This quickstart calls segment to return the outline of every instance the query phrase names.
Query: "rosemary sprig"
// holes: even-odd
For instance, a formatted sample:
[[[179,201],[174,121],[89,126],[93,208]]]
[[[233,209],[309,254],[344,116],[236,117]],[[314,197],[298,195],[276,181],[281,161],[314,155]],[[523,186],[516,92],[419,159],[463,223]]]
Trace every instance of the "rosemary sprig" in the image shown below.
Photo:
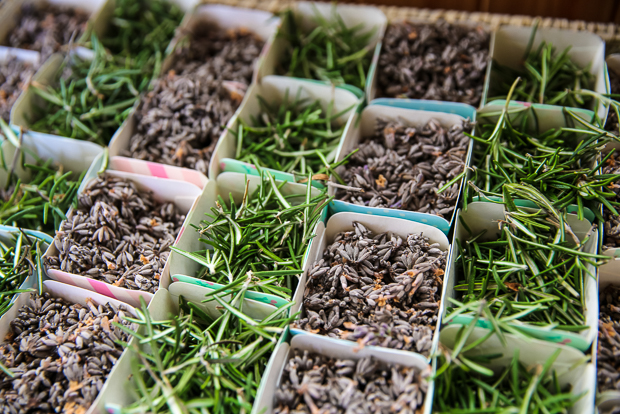
[[[14,242],[8,244],[0,241],[0,289],[0,316],[4,315],[13,305],[13,301],[20,293],[29,291],[32,289],[21,289],[21,287],[28,277],[32,277],[36,282],[34,288],[42,294],[42,281],[43,277],[41,253],[45,248],[44,241],[38,238],[21,231],[14,235]]]
[[[591,236],[596,224],[579,240],[567,223],[566,213],[554,208],[546,197],[529,186],[506,184],[504,190],[505,219],[499,222],[500,235],[497,239],[486,241],[481,240],[484,233],[474,234],[468,241],[458,240],[457,273],[455,288],[465,303],[484,299],[489,302],[489,309],[499,317],[509,317],[514,321],[526,322],[530,325],[570,331],[580,331],[587,328],[585,324],[585,286],[588,277],[595,277],[587,265],[599,266],[610,257],[590,253],[584,249]],[[512,201],[516,198],[526,198],[535,203],[536,209],[529,211],[516,206]]]
[[[557,374],[553,369],[553,364],[561,352],[560,348],[544,363],[526,367],[519,359],[519,350],[515,351],[509,364],[492,370],[488,364],[503,354],[477,356],[468,352],[486,341],[492,336],[501,333],[498,329],[490,331],[488,335],[477,340],[469,340],[476,322],[479,317],[490,313],[485,302],[479,302],[475,304],[476,319],[469,325],[464,325],[459,330],[452,350],[442,349],[438,357],[438,368],[435,380],[435,392],[433,406],[433,413],[448,414],[484,413],[495,414],[504,413],[565,412],[584,396],[584,393],[578,394],[573,393],[570,386],[560,386]]]
[[[352,27],[347,27],[334,5],[332,9],[331,18],[325,19],[315,7],[314,19],[316,27],[308,32],[304,31],[296,20],[293,12],[289,10],[284,13],[286,30],[278,33],[289,41],[280,70],[282,75],[327,81],[336,85],[349,84],[364,90],[367,81],[366,77],[371,61],[373,48],[368,42],[377,29],[366,30],[362,23]]]
[[[533,39],[537,30],[537,23],[532,30],[531,38],[525,53],[525,57],[522,67],[512,68],[493,62],[493,82],[491,95],[498,95],[490,100],[505,99],[515,79],[520,77],[524,80],[514,91],[513,99],[528,102],[582,108],[589,108],[592,101],[591,97],[580,93],[582,89],[591,89],[594,84],[594,75],[589,71],[590,67],[581,68],[571,61],[569,56],[570,46],[558,54],[551,43],[542,42],[536,50],[532,50]]]
[[[283,195],[281,191],[286,182],[277,184],[272,175],[261,170],[261,181],[257,189],[252,193],[248,192],[249,181],[246,181],[246,189],[243,201],[237,205],[231,198],[228,202],[220,197],[215,207],[205,214],[207,218],[196,229],[202,242],[209,245],[211,249],[194,252],[188,252],[172,247],[175,252],[204,266],[197,276],[202,279],[225,285],[221,290],[235,291],[245,286],[250,290],[272,294],[289,299],[296,286],[298,276],[302,273],[302,264],[308,244],[315,235],[314,229],[321,216],[322,209],[330,200],[323,191],[320,195],[312,196],[311,181],[306,182],[306,195]]]
[[[26,228],[41,231],[53,235],[59,227],[61,222],[66,219],[65,214],[69,207],[77,204],[77,192],[85,173],[76,178],[71,171],[65,172],[62,165],[54,165],[51,159],[45,161],[40,159],[28,149],[21,147],[21,133],[19,137],[0,119],[0,125],[8,139],[18,146],[12,160],[4,160],[4,154],[0,154],[0,168],[6,172],[6,180],[0,184],[0,224]],[[27,178],[24,182],[14,173],[18,163],[22,164],[21,169]],[[23,152],[27,152],[36,159],[34,165],[24,162]]]
[[[338,113],[333,113],[333,100],[325,110],[319,101],[310,102],[297,96],[290,102],[287,91],[281,104],[271,103],[258,96],[262,114],[252,119],[249,124],[241,120],[237,131],[232,132],[237,136],[237,159],[263,167],[303,176],[325,174],[326,178],[337,166],[332,164],[336,157],[344,127],[337,119],[352,108],[348,108]]]
[[[139,339],[140,344],[146,344],[150,348],[143,348],[135,341],[132,349],[134,356],[132,363],[133,381],[140,398],[135,403],[122,409],[122,413],[206,413],[221,414],[250,412],[263,374],[270,356],[280,336],[294,317],[287,317],[288,306],[276,310],[264,320],[258,322],[245,313],[242,306],[245,290],[240,290],[229,304],[216,295],[221,315],[214,319],[194,303],[180,299],[180,314],[166,321],[157,321],[152,318],[144,305],[137,319],[130,320],[140,326],[139,333],[124,330]]]
[[[46,106],[35,108],[39,114],[37,120],[31,124],[31,129],[42,132],[94,142],[104,146],[108,144],[113,135],[128,115],[142,91],[146,90],[153,76],[153,66],[144,61],[135,61],[112,55],[106,51],[96,37],[92,34],[93,60],[84,59],[75,54],[68,57],[59,70],[60,77],[57,86],[46,86],[33,82],[33,91],[44,100]]]
[[[132,60],[137,69],[142,62],[149,62],[151,66],[155,66],[157,72],[169,43],[172,39],[185,13],[172,1],[162,0],[116,0],[114,14],[106,33],[101,40],[102,44],[114,55],[119,55]]]
[[[526,126],[534,114],[528,110],[524,110],[518,115],[509,112],[506,107],[497,120],[492,122],[485,114],[480,114],[476,136],[471,136],[476,142],[474,149],[473,164],[475,165],[467,193],[467,201],[471,202],[475,195],[502,197],[505,185],[524,185],[535,189],[546,197],[554,208],[562,211],[571,205],[577,205],[579,219],[584,218],[584,207],[590,207],[596,215],[600,215],[597,207],[600,202],[615,212],[614,194],[606,190],[605,186],[620,179],[620,175],[612,174],[596,174],[603,161],[596,160],[604,143],[619,139],[614,135],[599,128],[596,123],[585,121],[570,110],[565,111],[570,126],[541,132],[531,130]]]

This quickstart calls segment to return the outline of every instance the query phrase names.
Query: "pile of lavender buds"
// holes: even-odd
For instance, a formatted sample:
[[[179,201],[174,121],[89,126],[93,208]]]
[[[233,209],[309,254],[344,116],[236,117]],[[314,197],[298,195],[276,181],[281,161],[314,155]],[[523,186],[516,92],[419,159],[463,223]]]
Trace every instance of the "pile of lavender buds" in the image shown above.
[[[479,105],[483,90],[488,59],[490,36],[483,28],[454,25],[442,20],[432,24],[394,23],[389,26],[383,40],[377,75],[378,83],[377,98],[386,97],[448,101],[465,103],[475,106]]]
[[[10,112],[15,102],[21,93],[29,83],[35,71],[35,67],[30,63],[22,61],[15,57],[11,57],[8,61],[0,64],[0,116],[4,121],[8,123],[10,119]]]
[[[71,210],[57,232],[54,241],[57,251],[55,255],[45,257],[46,264],[51,268],[104,281],[115,286],[154,293],[159,288],[159,280],[173,244],[185,218],[177,209],[173,203],[158,203],[150,192],[139,191],[132,181],[107,174],[103,174],[87,185],[85,189],[78,197],[78,209]]]
[[[321,259],[310,268],[304,294],[302,318],[295,323],[299,328],[315,333],[355,341],[361,346],[371,345],[412,351],[429,356],[437,320],[448,251],[440,250],[438,243],[431,244],[423,234],[410,234],[404,239],[390,232],[374,234],[360,223],[353,222],[354,230],[337,234],[332,244],[327,246]]]
[[[168,73],[156,81],[153,90],[144,95],[136,112],[137,121],[136,130],[130,141],[129,147],[122,154],[134,158],[194,169],[206,174],[211,156],[219,137],[239,105],[248,86],[251,82],[255,62],[261,52],[264,42],[247,30],[228,31],[205,23],[190,36],[189,43],[177,49],[173,56],[174,66]]]
[[[356,413],[367,413],[386,414],[391,413],[416,414],[421,412],[428,387],[427,380],[428,372],[421,372],[415,368],[396,365],[387,365],[371,357],[357,360],[330,358],[322,355],[294,349],[293,354],[284,368],[280,385],[275,392],[274,409],[275,414]]]
[[[603,228],[603,250],[613,248],[620,247],[620,217],[612,213],[608,208],[604,207],[603,210],[604,221]],[[615,154],[612,154],[605,164],[602,169],[602,174],[616,174],[620,173],[620,161],[616,159]],[[620,183],[612,183],[605,189],[616,194],[615,198],[609,201],[620,202]]]
[[[337,188],[336,199],[368,207],[393,208],[437,215],[449,220],[454,212],[461,186],[458,181],[439,194],[439,189],[463,172],[470,139],[463,132],[471,132],[472,124],[466,121],[448,128],[443,126],[436,120],[431,120],[422,128],[407,127],[403,123],[378,119],[373,135],[367,137],[359,144],[357,152],[351,156],[341,176],[350,189]]]
[[[17,48],[33,50],[41,53],[41,62],[54,53],[60,51],[62,46],[78,41],[86,29],[89,13],[81,9],[45,2],[47,1],[24,3],[21,8],[21,15],[16,27],[8,34],[8,46]]]
[[[87,298],[87,307],[45,294],[41,296],[32,293],[28,304],[19,309],[16,317],[10,323],[10,332],[0,347],[0,361],[14,376],[0,373],[0,412],[6,413],[45,412],[68,413],[84,413],[95,400],[111,370],[124,350],[117,341],[127,341],[130,336],[112,322],[121,324],[132,331],[137,327],[123,319],[128,309],[109,304],[99,305]]]
[[[610,285],[601,292],[599,300],[599,323],[597,357],[598,392],[602,392],[610,390],[620,391],[620,362],[617,357],[620,353],[620,288],[612,285]]]

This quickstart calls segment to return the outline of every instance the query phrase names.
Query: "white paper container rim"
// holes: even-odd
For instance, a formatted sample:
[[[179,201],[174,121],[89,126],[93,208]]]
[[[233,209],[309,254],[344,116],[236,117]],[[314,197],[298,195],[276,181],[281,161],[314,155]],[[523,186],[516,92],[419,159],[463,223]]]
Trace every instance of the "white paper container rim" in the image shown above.
[[[2,16],[0,18],[0,43],[7,44],[8,37],[21,21],[22,11],[22,6],[26,4],[42,4],[49,3],[53,5],[69,7],[73,9],[80,10],[89,14],[89,18],[87,22],[85,31],[81,36],[88,35],[90,26],[100,10],[107,0],[93,0],[86,2],[82,0],[4,0],[1,5]],[[11,48],[27,52],[31,52],[40,56],[39,52],[30,49],[22,48]],[[0,48],[4,49],[6,47],[2,46]]]
[[[308,259],[304,267],[304,271],[297,289],[293,298],[295,304],[291,309],[291,314],[301,311],[300,315],[305,315],[303,304],[305,287],[308,272],[322,256],[327,245],[333,242],[336,235],[344,231],[353,231],[353,222],[359,222],[376,235],[383,232],[390,231],[405,239],[410,234],[422,234],[429,239],[429,243],[440,243],[440,249],[447,251],[445,275],[441,293],[441,300],[438,312],[438,320],[436,325],[431,327],[434,331],[429,356],[434,353],[439,342],[439,337],[438,333],[440,329],[442,316],[447,283],[446,279],[449,272],[450,260],[450,244],[445,234],[438,229],[425,224],[391,217],[380,217],[357,213],[345,212],[333,215],[328,221],[325,227],[321,224],[317,227],[317,236],[313,239],[309,248]],[[328,337],[325,335],[315,334],[299,328],[291,328],[291,333],[295,336],[309,336]],[[389,349],[392,352],[399,352],[407,354],[418,354],[412,351],[396,350]],[[337,342],[351,343],[350,340],[329,338]],[[373,345],[372,349],[388,349]]]
[[[211,289],[193,284],[182,282],[173,282],[168,288],[169,293],[173,296],[178,297],[182,296],[188,301],[193,302],[204,309],[214,309],[220,306],[214,301],[203,303],[206,294],[210,293]],[[255,300],[245,297],[243,303],[243,312],[257,321],[261,321],[277,310],[277,308]],[[228,302],[232,298],[228,295],[221,298]]]

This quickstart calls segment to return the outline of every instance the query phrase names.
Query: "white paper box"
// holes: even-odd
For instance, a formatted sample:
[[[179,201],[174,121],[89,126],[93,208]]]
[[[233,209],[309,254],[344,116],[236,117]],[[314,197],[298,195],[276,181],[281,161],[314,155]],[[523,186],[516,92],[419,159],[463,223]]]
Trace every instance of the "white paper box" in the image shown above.
[[[200,250],[211,249],[211,247],[199,241],[199,236],[194,227],[200,225],[201,220],[206,219],[205,213],[211,212],[211,208],[215,206],[219,195],[227,202],[231,193],[236,204],[241,203],[245,188],[246,176],[239,173],[222,173],[214,180],[210,180],[205,187],[194,208],[187,218],[175,244],[176,248],[190,252],[195,252]],[[184,257],[178,253],[173,251],[169,258],[169,274],[172,280],[173,284],[179,281],[191,283],[205,287],[218,288],[213,282],[198,279],[194,277],[203,266],[192,260]],[[246,292],[246,298],[279,307],[287,303],[286,299],[273,295],[256,292]],[[303,184],[299,184],[288,182],[280,190],[283,195],[300,194],[300,200],[305,198],[307,186]],[[260,177],[252,176],[246,177],[250,182],[248,194],[254,192],[260,182]],[[319,190],[312,188],[312,196],[314,197],[320,194]]]
[[[53,151],[58,154],[66,153],[65,158],[73,159],[81,154],[85,157],[82,162],[92,162],[94,156],[103,152],[103,148],[98,144],[89,141],[63,137],[56,135],[29,130],[30,123],[29,121],[37,119],[37,114],[35,108],[45,106],[45,101],[32,90],[32,86],[23,91],[13,106],[11,113],[11,124],[14,130],[18,130],[22,128],[26,136],[31,136],[35,141],[37,145],[43,145],[47,148],[46,151]],[[32,81],[37,82],[43,85],[52,85],[56,84],[58,71],[63,62],[64,58],[61,54],[52,54],[33,76]],[[88,50],[83,48],[75,51],[80,57],[88,58]]]
[[[114,17],[114,13],[116,6],[116,0],[106,0],[103,6],[92,19],[93,31],[99,39],[102,39],[107,32],[111,21]],[[182,11],[186,13],[185,17],[186,19],[188,13],[199,3],[199,0],[168,0],[169,2],[177,5]],[[80,2],[80,0],[72,0],[75,1]],[[182,22],[178,25],[181,26]]]
[[[40,54],[36,51],[0,46],[0,64],[4,65],[14,58],[18,61],[30,64],[34,68],[32,75],[34,76],[36,69],[40,63]],[[2,14],[0,17],[0,22],[6,19],[4,12],[5,8],[1,8]],[[17,1],[13,2],[5,1],[3,3],[11,4],[18,3]],[[1,135],[0,135],[0,140],[5,138]],[[23,94],[22,90],[19,95]],[[27,85],[23,85],[24,89]]]
[[[252,117],[257,117],[261,112],[258,97],[262,97],[271,104],[282,102],[283,98],[288,91],[289,100],[293,100],[299,94],[300,99],[307,99],[311,101],[319,100],[324,110],[333,101],[333,113],[338,113],[348,108],[351,109],[335,120],[346,128],[350,122],[350,117],[355,110],[360,101],[354,94],[348,91],[311,81],[279,76],[267,76],[247,91],[242,103],[228,125],[228,130],[223,133],[213,153],[209,168],[209,179],[214,179],[223,171],[239,172],[254,175],[258,174],[254,165],[235,160],[237,141],[237,132],[240,119],[252,126]],[[264,168],[272,173],[276,179],[294,181],[294,175]]]
[[[0,226],[0,241],[6,245],[11,247],[15,246],[16,237],[19,237],[20,232],[23,231],[33,243],[35,239],[39,239],[43,242],[40,245],[41,251],[45,250],[51,241],[49,235],[38,231],[21,229],[9,226]],[[38,290],[38,278],[36,273],[30,273],[19,287],[19,289],[31,289]],[[21,245],[29,244],[25,236]],[[19,297],[21,295],[16,295],[11,302],[15,302]],[[45,275],[43,273],[43,279],[45,279]],[[0,328],[1,326],[1,319],[0,321]]]
[[[140,191],[151,191],[155,200],[159,202],[173,202],[180,212],[188,216],[191,211],[196,199],[200,194],[200,189],[191,184],[172,180],[162,179],[115,171],[109,171],[105,173],[113,176],[126,178],[134,182]],[[128,289],[114,286],[105,282],[80,275],[72,274],[56,269],[46,268],[47,273],[50,278],[61,282],[91,290],[122,301],[136,307],[140,306],[140,297],[144,298],[148,305],[154,294],[145,291]],[[160,281],[160,287],[167,288],[169,284],[169,258],[161,274]],[[59,252],[53,242],[46,252],[44,256],[58,256]],[[85,184],[91,181],[91,177],[85,177]]]
[[[600,281],[599,279],[600,288],[602,289],[609,284],[620,284],[620,248],[612,248],[603,250],[601,254],[613,257],[610,261],[598,268]],[[614,71],[616,74],[620,74],[620,54],[612,54],[607,57],[606,62],[610,71]],[[614,149],[617,157],[620,152],[620,143],[613,141],[608,143],[602,151],[602,156],[607,155],[610,150]],[[604,228],[601,231],[602,244],[601,246],[605,244],[605,239]],[[610,116],[613,110],[613,109],[608,110]],[[605,206],[601,206],[602,210],[605,210]],[[620,404],[620,391],[619,393],[619,406]]]
[[[372,6],[345,4],[336,4],[336,10],[348,28],[362,23],[365,27],[358,33],[365,33],[374,27],[375,31],[368,43],[373,48],[371,64],[366,75],[366,91],[364,96],[370,101],[370,87],[373,83],[376,76],[376,68],[378,60],[381,40],[384,35],[387,24],[387,18],[379,8]],[[293,12],[295,17],[305,30],[311,30],[317,26],[314,21],[315,9],[326,19],[331,20],[332,4],[315,2],[300,1],[296,3]],[[275,75],[289,42],[283,35],[276,38],[271,48],[265,57],[263,64],[259,70],[257,79],[260,84],[264,76]],[[356,90],[360,92],[356,87],[347,86],[349,90]]]
[[[488,63],[485,73],[483,90],[480,99],[480,107],[482,107],[484,100],[483,100],[489,86],[491,63],[493,56],[493,52],[495,41],[495,32],[491,26],[480,22],[475,22],[461,21],[457,23],[451,22],[451,25],[465,27],[474,30],[479,27],[483,28],[485,32],[488,32],[490,36],[489,41]],[[378,79],[379,69],[378,64],[375,69],[376,73],[368,90],[367,98],[370,103],[376,99],[389,99],[389,100],[406,102],[411,101],[416,101],[415,99],[387,98],[377,97]],[[404,22],[408,22],[413,24],[432,25],[435,23],[428,20],[416,18],[409,18],[407,19],[400,19],[397,21],[389,22],[389,24],[400,24]],[[379,58],[383,50],[381,45],[379,56]]]
[[[101,391],[97,406],[91,413],[120,414],[120,408],[128,406],[137,400],[138,396],[131,378],[131,359],[137,356],[132,352],[125,352],[116,365],[115,369]],[[188,285],[183,283],[175,283],[171,288],[170,292],[165,289],[159,289],[153,297],[148,307],[149,313],[153,321],[161,321],[170,319],[174,315],[179,315],[179,297],[181,293],[187,301],[192,301],[208,314],[213,317],[218,317],[220,313],[216,308],[217,302],[201,303],[200,290],[192,295],[190,286],[184,286],[183,289],[177,289],[182,285]],[[263,319],[260,315],[255,313],[246,307],[244,313],[256,320]],[[132,340],[129,346],[137,345],[136,341]],[[265,371],[265,375],[271,364],[273,354],[268,366]],[[247,298],[243,306],[248,306]]]
[[[135,309],[120,301],[100,294],[76,287],[53,281],[45,281],[43,284],[44,292],[48,292],[54,297],[59,297],[71,303],[78,303],[87,307],[87,299],[92,299],[95,303],[102,304],[110,303],[117,307],[124,306],[127,312],[135,317],[136,314]],[[0,318],[0,337],[5,338],[10,331],[10,322],[16,317],[18,312],[21,307],[27,304],[31,294],[29,293],[21,293],[10,310]],[[101,399],[107,384],[114,374],[127,352],[124,352],[112,369],[103,388],[89,409],[88,413],[94,412],[94,408],[101,404]]]
[[[350,212],[344,212],[333,215],[327,222],[326,227],[320,222],[317,228],[316,236],[311,243],[308,258],[303,269],[303,273],[293,299],[295,303],[291,309],[291,315],[299,311],[304,315],[305,311],[303,307],[304,293],[309,270],[313,268],[314,264],[322,258],[325,247],[333,242],[338,233],[354,230],[353,222],[359,222],[376,235],[388,231],[392,232],[405,240],[408,235],[414,233],[420,233],[429,238],[429,243],[440,243],[440,249],[446,251],[450,250],[450,245],[447,236],[440,230],[428,225],[398,218],[377,216]],[[446,278],[449,273],[450,258],[447,254],[445,274],[442,287],[440,304],[437,324],[434,328],[434,333],[439,332],[441,325],[441,317],[444,311],[446,290],[448,283]],[[323,336],[297,328],[291,328],[292,335],[300,335]],[[434,352],[439,341],[439,335],[434,334],[430,354]],[[337,342],[354,343],[350,341],[330,338]],[[409,354],[414,352],[398,350],[391,351]],[[386,349],[376,346],[368,346],[364,348],[378,349]]]
[[[21,10],[22,4],[38,4],[47,3],[61,6],[65,6],[80,9],[90,14],[88,25],[82,37],[87,38],[89,35],[93,21],[108,0],[92,0],[88,1],[78,0],[23,0],[19,1],[5,1],[2,8],[2,13],[0,17],[0,43],[6,44],[10,34],[20,22]],[[24,52],[28,52],[31,54],[36,54],[37,58],[41,55],[39,52],[23,49],[18,49]],[[4,46],[0,46],[0,56],[6,50],[14,49]],[[78,37],[75,41],[79,41]]]
[[[485,341],[466,353],[467,356],[483,356],[501,353],[503,357],[493,360],[490,364],[483,364],[496,372],[500,371],[511,363],[515,350],[519,350],[519,360],[527,367],[532,367],[538,364],[542,365],[552,356],[557,349],[561,349],[561,352],[551,367],[558,375],[560,386],[571,385],[573,394],[586,393],[567,413],[572,414],[586,414],[593,413],[595,392],[596,374],[594,364],[586,364],[587,358],[580,352],[567,346],[536,340],[525,340],[511,334],[506,334],[506,345],[504,346],[495,334]],[[454,347],[456,335],[461,326],[447,326],[441,332],[441,344],[450,349]],[[465,344],[469,344],[485,335],[488,331],[482,328],[474,328],[474,331]]]
[[[590,65],[589,69],[595,78],[593,90],[603,94],[607,93],[607,77],[605,69],[605,43],[598,35],[585,31],[576,32],[572,30],[538,27],[532,46],[532,50],[536,50],[542,42],[546,41],[555,47],[556,53],[560,53],[570,46],[571,48],[568,54],[572,62],[584,69]],[[494,61],[500,64],[514,68],[520,67],[532,32],[532,27],[501,26],[496,32],[492,54]],[[489,98],[495,93],[493,89],[496,76],[491,69],[489,87],[482,100],[483,104],[487,103]],[[598,107],[589,109],[596,111],[601,119],[605,119],[606,111],[603,105],[599,103]],[[570,88],[571,84],[566,86]]]
[[[101,147],[89,142],[81,141],[78,145],[74,145],[75,140],[59,137],[51,139],[34,132],[25,132],[22,138],[22,153],[26,163],[36,164],[36,156],[43,162],[51,160],[54,167],[62,167],[62,173],[72,171],[71,179],[78,180],[81,174],[89,169],[94,160],[102,153]],[[10,141],[6,140],[0,143],[0,147],[7,167],[11,166],[15,155],[16,149]],[[24,169],[20,161],[15,164],[14,174],[24,183],[29,183],[31,179],[31,171]],[[0,166],[0,185],[5,185],[8,178],[8,171]],[[53,226],[54,221],[50,216],[49,220]]]
[[[258,74],[257,69],[263,61],[272,43],[281,21],[268,12],[252,9],[213,4],[199,6],[192,13],[188,15],[179,29],[179,33],[171,43],[171,50],[175,47],[195,29],[207,25],[213,25],[226,30],[246,29],[253,33],[266,43],[255,65],[254,75]],[[193,183],[202,189],[207,181],[206,175],[192,169],[130,158],[122,155],[123,151],[129,147],[130,138],[135,134],[136,122],[134,111],[119,129],[110,142],[110,164],[113,169],[164,178],[169,178]],[[170,54],[163,62],[162,71],[164,75],[172,67],[175,56]]]
[[[431,367],[423,357],[414,353],[404,353],[384,348],[367,347],[357,350],[357,344],[352,342],[340,341],[325,337],[312,335],[300,335],[292,337],[290,343],[281,343],[272,355],[272,361],[269,368],[265,373],[261,382],[264,386],[257,396],[253,409],[251,414],[272,414],[274,407],[274,393],[281,383],[283,370],[288,361],[292,357],[294,349],[305,350],[333,358],[358,360],[367,357],[371,357],[388,364],[395,364],[405,367],[413,367],[423,372],[431,373]],[[434,386],[430,381],[424,404],[424,414],[429,414],[432,403]]]
[[[340,161],[357,148],[366,137],[374,135],[376,123],[379,118],[395,121],[400,121],[406,125],[420,129],[433,119],[438,120],[442,126],[448,129],[454,125],[460,125],[466,119],[458,115],[449,113],[425,111],[385,106],[381,105],[367,106],[361,113],[355,113],[344,136],[339,154],[336,161]],[[353,212],[400,218],[424,223],[440,229],[447,235],[453,223],[459,203],[464,179],[461,179],[459,186],[459,195],[455,201],[455,207],[454,212],[448,220],[435,215],[402,209],[383,208],[362,206],[338,200],[333,201],[330,205],[330,210],[334,212]],[[467,149],[463,160],[465,168],[469,165],[473,146],[470,138],[470,143]],[[329,193],[330,197],[338,192],[342,195],[343,191],[330,186]],[[336,171],[342,176],[348,166],[339,166]],[[475,108],[467,106],[471,109],[472,117],[475,117]]]
[[[585,324],[589,328],[579,333],[558,330],[547,331],[542,328],[535,327],[524,322],[514,321],[513,324],[533,336],[550,342],[566,344],[585,352],[596,338],[598,330],[598,296],[596,279],[586,275],[585,280],[585,299],[586,309],[584,309]],[[485,234],[479,239],[483,241],[495,240],[499,237],[498,220],[504,220],[504,205],[485,202],[475,202],[469,204],[467,211],[459,210],[454,234],[454,238],[462,243],[478,235],[481,231],[486,230]],[[454,289],[457,279],[457,259],[459,255],[457,244],[453,242],[452,249],[452,263],[448,266],[445,303],[450,298],[460,299],[459,295]],[[581,240],[590,228],[590,223],[586,220],[579,221],[576,216],[571,214],[566,221],[571,227],[576,236]],[[590,253],[596,253],[598,235],[595,229],[583,250]],[[446,307],[455,305],[446,303],[443,310],[444,325],[451,323],[466,323],[472,318],[466,317],[460,319],[446,320]],[[588,263],[587,268],[591,274],[596,275],[596,269]],[[479,323],[485,326],[489,324],[485,318],[481,318]],[[461,222],[462,219],[471,230],[472,234],[467,231]]]
[[[29,131],[23,133],[22,144],[21,142],[22,152],[25,157],[25,162],[32,164],[36,162],[35,156],[44,162],[51,159],[55,166],[62,166],[62,172],[72,171],[76,180],[82,172],[86,172],[90,167],[96,158],[103,152],[101,147],[90,142],[80,141],[76,144],[76,140],[57,136],[49,140],[47,135]],[[9,140],[1,142],[2,151],[7,166],[11,165],[16,149]],[[16,175],[23,181],[30,178],[27,171],[23,169],[21,163],[17,163],[15,170]],[[0,169],[0,182],[6,183],[7,171]],[[19,137],[19,131],[15,134]]]
[[[527,122],[525,126],[528,130],[537,131],[540,133],[553,129],[568,127],[582,130],[586,128],[571,117],[567,122],[568,117],[562,107],[549,105],[533,104],[511,101],[508,108],[507,114],[513,125],[517,126],[521,126],[523,121],[523,117],[527,115]],[[496,123],[500,115],[505,108],[505,101],[496,101],[486,105],[478,111],[477,123],[488,122]],[[571,108],[571,111],[578,117],[590,123],[594,114],[592,111],[576,108]],[[536,207],[532,202],[521,199],[515,199],[515,204],[520,207]],[[595,215],[588,207],[584,207],[584,216],[589,222],[594,222]],[[479,143],[474,143],[474,149],[470,165],[474,167],[481,165],[481,160],[476,160],[476,146]],[[577,205],[571,205],[567,209],[571,214],[577,211]],[[474,201],[486,201],[486,197],[474,197]],[[472,178],[472,173],[469,171],[466,178],[466,182]],[[589,136],[583,133],[583,137],[577,138],[582,139]]]

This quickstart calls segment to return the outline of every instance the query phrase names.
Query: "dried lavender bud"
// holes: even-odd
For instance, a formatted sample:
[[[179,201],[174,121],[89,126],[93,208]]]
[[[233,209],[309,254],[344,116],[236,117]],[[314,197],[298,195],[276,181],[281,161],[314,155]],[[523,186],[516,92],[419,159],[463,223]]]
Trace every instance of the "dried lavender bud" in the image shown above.
[[[610,285],[601,292],[600,299],[597,363],[598,393],[609,390],[620,391],[620,361],[617,356],[620,354],[620,287]]]
[[[427,390],[427,372],[421,372],[415,368],[383,363],[371,357],[357,360],[329,358],[321,355],[295,349],[291,358],[284,367],[281,384],[275,392],[275,414],[327,413],[332,414],[342,413],[353,414],[371,413],[384,414],[392,413],[411,414],[421,412]]]
[[[169,255],[170,249],[183,223],[185,216],[179,213],[173,203],[158,203],[150,192],[139,191],[133,181],[104,174],[89,184],[78,198],[79,203],[78,208],[70,212],[57,233],[54,242],[60,256],[45,257],[46,264],[51,268],[96,279],[124,288],[145,291],[153,293],[158,289],[160,277]]]
[[[32,293],[28,305],[21,307],[15,319],[10,322],[10,331],[4,343],[0,344],[0,361],[15,374],[14,379],[1,373],[0,392],[0,402],[3,413],[47,412],[84,413],[96,398],[113,366],[124,350],[116,341],[127,341],[129,335],[111,323],[118,322],[133,331],[137,327],[123,319],[126,309],[109,304],[98,305],[88,298],[88,307],[70,303],[62,299],[52,297],[47,292],[41,296]]]
[[[264,42],[246,30],[228,31],[208,26],[205,30],[193,34],[188,46],[178,49],[175,53],[173,70],[155,82],[154,89],[143,98],[136,113],[137,120],[136,133],[131,137],[129,149],[124,151],[122,155],[145,160],[194,169],[206,174],[211,156],[219,137],[243,98],[243,93],[251,82],[255,62],[259,55]]]
[[[0,117],[8,123],[10,119],[10,114],[12,107],[24,88],[29,83],[31,78],[35,71],[31,63],[21,61],[13,57],[6,62],[0,64]]]
[[[620,134],[620,128],[617,114],[613,108],[609,108],[608,118],[605,125],[605,129],[612,132],[616,134]],[[620,94],[620,77],[615,71],[610,69],[608,72],[610,80],[610,88],[611,94],[615,95]]]
[[[351,156],[342,176],[347,185],[364,191],[341,189],[336,190],[336,199],[370,207],[393,208],[437,215],[449,221],[454,211],[460,190],[458,180],[438,195],[438,190],[464,171],[466,155],[470,140],[463,132],[471,132],[472,126],[469,122],[454,125],[448,129],[444,127],[436,120],[430,120],[421,130],[411,127],[407,127],[400,122],[390,122],[379,118],[373,135],[365,138],[359,145],[359,151]]]
[[[20,21],[9,35],[8,40],[8,45],[17,48],[34,50],[41,53],[41,62],[54,53],[59,51],[63,45],[67,45],[72,41],[76,41],[84,33],[89,17],[89,13],[81,9],[44,2],[37,2],[22,4]]]
[[[378,82],[377,97],[391,97],[461,102],[476,106],[480,103],[488,61],[489,43],[490,35],[480,27],[472,28],[448,23],[442,19],[433,24],[416,24],[406,22],[391,24],[386,31],[378,64]]]
[[[604,206],[603,211],[604,223],[603,250],[620,247],[620,216],[616,215],[608,208]],[[615,154],[612,154],[605,164],[603,168],[602,174],[620,174],[620,163],[616,159]],[[607,200],[613,204],[620,202],[620,184],[616,183],[612,183],[605,188],[605,189],[616,194],[614,198]],[[618,211],[619,207],[615,206],[616,210]]]
[[[309,270],[304,297],[304,314],[296,324],[302,329],[332,337],[356,341],[362,346],[369,345],[408,350],[429,355],[434,330],[437,322],[442,283],[446,265],[447,251],[442,251],[437,243],[429,244],[428,239],[421,234],[409,234],[405,240],[390,232],[374,235],[360,223],[354,222],[352,231],[339,233],[332,244],[326,247],[322,258]]]

